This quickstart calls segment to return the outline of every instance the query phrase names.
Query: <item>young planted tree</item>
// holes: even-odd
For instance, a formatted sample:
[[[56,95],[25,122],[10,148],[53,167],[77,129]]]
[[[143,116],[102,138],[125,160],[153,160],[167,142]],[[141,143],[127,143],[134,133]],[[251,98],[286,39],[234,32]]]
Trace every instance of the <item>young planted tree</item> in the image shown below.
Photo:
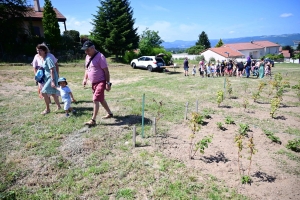
[[[192,132],[192,133],[190,136],[190,152],[189,156],[192,160],[198,151],[203,154],[206,147],[207,148],[208,148],[208,144],[212,142],[213,135],[210,135],[206,136],[202,139],[196,143],[194,143],[195,135],[201,128],[201,124],[203,123],[203,118],[204,118],[201,114],[194,112],[192,113],[192,117],[190,120],[190,125]]]
[[[224,92],[221,90],[220,89],[217,93],[217,100],[218,106],[219,108],[221,103],[222,103],[224,96]]]
[[[229,95],[229,97],[230,97],[233,91],[232,87],[231,82],[228,78],[227,76],[226,79],[226,85],[227,91]]]
[[[42,22],[43,24],[45,38],[47,43],[51,45],[49,46],[53,49],[55,49],[57,48],[59,44],[61,39],[60,30],[57,17],[50,0],[45,0],[45,4],[44,9]]]
[[[253,135],[250,136],[247,145],[244,144],[244,138],[245,138],[243,134],[240,133],[235,136],[235,142],[238,148],[238,163],[239,175],[241,176],[241,180],[242,184],[244,184],[251,183],[252,179],[251,181],[250,170],[251,172],[252,159],[253,155],[257,152],[257,149],[255,149],[255,145],[253,141]],[[242,152],[245,146],[248,147],[248,152],[250,155],[246,158],[249,160],[248,171],[247,175],[244,174],[244,170],[241,168],[242,160],[243,157],[247,157],[242,155]]]
[[[119,56],[123,56],[127,50],[133,50],[138,48],[139,37],[137,33],[137,28],[134,28],[135,19],[133,19],[133,11],[128,0],[104,0],[100,2],[99,10],[96,15],[93,15],[94,17],[92,24],[95,27],[91,33],[94,37],[95,41],[94,42],[100,46],[100,44],[107,53],[115,54],[117,60]]]

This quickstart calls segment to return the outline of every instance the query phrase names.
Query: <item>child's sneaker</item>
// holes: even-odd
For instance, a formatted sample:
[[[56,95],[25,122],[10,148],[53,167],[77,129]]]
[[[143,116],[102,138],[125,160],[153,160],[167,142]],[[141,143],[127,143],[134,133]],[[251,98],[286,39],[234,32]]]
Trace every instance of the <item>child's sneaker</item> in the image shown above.
[[[75,109],[73,109],[72,112],[74,114],[76,114],[77,113]]]
[[[66,117],[69,117],[69,113],[66,113]]]

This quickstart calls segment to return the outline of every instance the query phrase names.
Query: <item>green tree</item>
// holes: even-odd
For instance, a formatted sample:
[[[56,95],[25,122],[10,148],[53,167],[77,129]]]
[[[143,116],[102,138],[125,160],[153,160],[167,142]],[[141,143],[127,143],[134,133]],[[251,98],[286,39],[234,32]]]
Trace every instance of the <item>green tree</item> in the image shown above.
[[[298,51],[300,51],[300,43],[299,43],[296,49]]]
[[[220,47],[224,45],[223,41],[222,40],[221,38],[216,45],[215,47]]]
[[[187,49],[186,48],[186,52],[191,55],[197,55],[202,51],[206,48],[205,47],[201,45],[196,45],[191,47]]]
[[[300,64],[300,53],[298,53],[294,55],[293,60],[294,61],[296,59],[298,59],[298,63]]]
[[[114,54],[118,59],[119,55],[123,56],[127,50],[132,50],[138,48],[139,37],[137,33],[137,28],[134,28],[135,19],[133,19],[133,11],[128,0],[104,0],[100,1],[101,6],[98,7],[99,9],[96,15],[93,15],[95,18],[91,24],[95,26],[91,34],[95,40],[94,42],[104,49],[101,50]]]
[[[143,41],[145,41],[149,46],[154,48],[157,47],[161,47],[160,45],[164,42],[158,34],[159,33],[157,30],[157,32],[149,30],[149,28],[146,28],[143,32],[140,37],[140,42]]]
[[[19,47],[21,46],[22,40],[21,34],[25,35],[24,34],[24,31],[22,23],[23,23],[26,13],[29,12],[28,6],[24,0],[1,0],[0,3],[0,58],[2,57],[4,53],[9,54],[18,53]]]
[[[196,41],[196,45],[204,46],[205,49],[211,48],[211,45],[207,35],[203,30],[202,32],[199,36],[199,38],[197,42]]]
[[[57,48],[60,42],[61,37],[60,32],[59,26],[56,14],[53,8],[52,4],[50,0],[45,0],[45,4],[44,8],[43,17],[42,21],[44,30],[44,34],[46,41],[52,48],[52,50]]]
[[[81,49],[80,35],[78,31],[74,30],[70,30],[68,31],[64,31],[63,35],[62,36],[62,43],[65,49],[67,50],[71,49],[75,51],[80,49],[78,48],[80,47]]]
[[[288,46],[284,46],[283,45],[282,50],[289,50],[290,56],[291,58],[294,57],[294,50],[291,46],[287,45]]]
[[[160,46],[163,41],[159,35],[158,34],[158,30],[157,32],[149,30],[147,27],[143,32],[140,37],[139,46],[140,54],[143,55],[151,55],[153,52],[153,48],[161,48],[161,46]]]

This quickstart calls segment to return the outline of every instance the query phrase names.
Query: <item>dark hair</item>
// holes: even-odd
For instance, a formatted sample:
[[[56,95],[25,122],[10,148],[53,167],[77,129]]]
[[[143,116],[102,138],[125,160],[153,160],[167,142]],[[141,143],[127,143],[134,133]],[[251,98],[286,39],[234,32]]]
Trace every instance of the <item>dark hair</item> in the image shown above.
[[[47,55],[48,51],[47,47],[43,46],[45,45],[39,44],[38,44],[36,48],[39,49],[43,50]]]

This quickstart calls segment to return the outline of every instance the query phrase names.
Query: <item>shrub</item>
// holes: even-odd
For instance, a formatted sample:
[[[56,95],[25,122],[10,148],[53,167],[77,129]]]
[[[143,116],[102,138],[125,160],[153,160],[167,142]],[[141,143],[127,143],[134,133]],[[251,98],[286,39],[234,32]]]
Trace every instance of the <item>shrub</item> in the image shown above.
[[[290,149],[291,150],[296,152],[300,152],[300,138],[292,140],[289,140],[287,146],[286,144],[286,148]]]
[[[123,61],[124,63],[128,63],[128,65],[131,61],[132,60],[138,57],[138,56],[135,52],[131,51],[126,51],[124,56],[123,57]]]

